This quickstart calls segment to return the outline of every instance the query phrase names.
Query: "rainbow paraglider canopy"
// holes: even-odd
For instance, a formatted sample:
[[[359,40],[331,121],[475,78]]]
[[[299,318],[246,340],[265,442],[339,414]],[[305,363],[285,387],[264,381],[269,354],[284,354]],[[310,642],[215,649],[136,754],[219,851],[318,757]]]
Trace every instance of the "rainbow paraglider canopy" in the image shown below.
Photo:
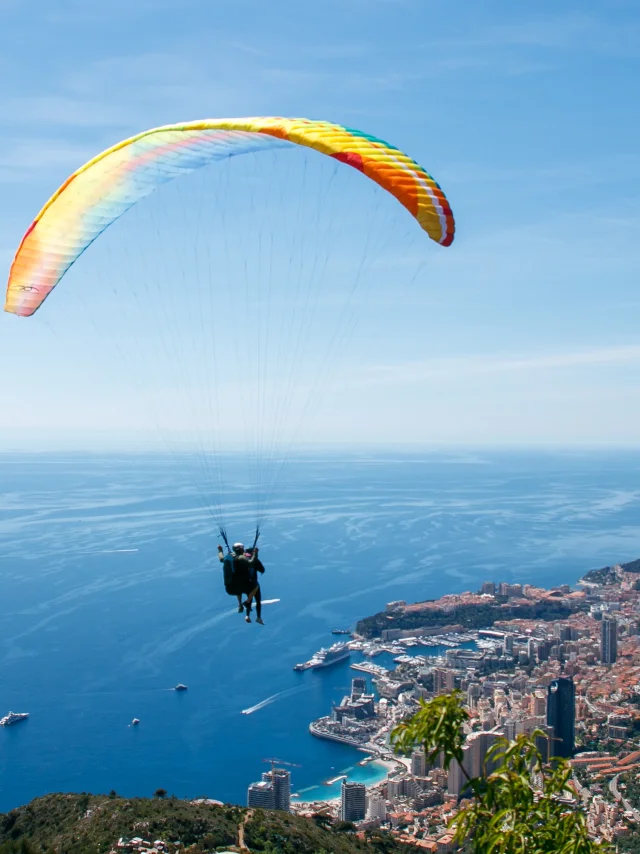
[[[67,271],[90,244],[112,223],[130,208],[163,184],[183,174],[231,156],[293,145],[305,146],[338,160],[360,171],[396,198],[414,217],[431,239],[444,246],[450,245],[454,237],[454,220],[448,201],[439,186],[425,170],[400,150],[381,140],[359,131],[326,122],[272,117],[213,119],[165,126],[149,130],[123,141],[101,153],[72,174],[44,206],[24,236],[11,267],[4,310],[22,316],[33,315]]]

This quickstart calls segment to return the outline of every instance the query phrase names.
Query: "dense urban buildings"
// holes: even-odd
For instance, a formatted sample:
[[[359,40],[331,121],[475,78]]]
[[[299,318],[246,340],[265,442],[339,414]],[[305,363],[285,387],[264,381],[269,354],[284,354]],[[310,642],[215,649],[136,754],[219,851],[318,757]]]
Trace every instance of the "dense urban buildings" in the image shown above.
[[[572,773],[566,808],[583,810],[591,837],[608,842],[622,841],[631,827],[640,823],[640,560],[633,571],[614,566],[588,575],[577,591],[564,585],[548,590],[527,585],[487,582],[480,593],[453,594],[422,603],[393,602],[382,612],[361,622],[362,632],[347,643],[351,653],[362,652],[362,660],[351,659],[351,669],[358,671],[349,692],[327,717],[310,723],[312,735],[350,745],[390,763],[386,780],[368,789],[346,782],[337,803],[294,804],[294,810],[310,815],[320,811],[355,822],[359,832],[382,826],[400,840],[432,852],[454,851],[448,823],[465,798],[466,776],[483,776],[495,768],[490,751],[501,740],[536,733],[535,742],[543,761],[562,758],[570,762]],[[388,737],[397,724],[416,712],[421,701],[455,689],[461,693],[466,714],[462,768],[454,762],[445,773],[440,760],[428,761],[420,748],[407,757],[393,756]],[[382,666],[373,659],[385,652],[393,656],[394,666]]]

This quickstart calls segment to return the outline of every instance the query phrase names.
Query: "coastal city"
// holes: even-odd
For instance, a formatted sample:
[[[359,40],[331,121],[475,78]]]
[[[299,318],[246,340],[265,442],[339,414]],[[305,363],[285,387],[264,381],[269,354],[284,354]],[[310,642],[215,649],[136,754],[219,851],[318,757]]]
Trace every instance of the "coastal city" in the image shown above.
[[[422,749],[405,758],[394,754],[389,736],[396,725],[416,711],[419,701],[457,689],[462,692],[469,717],[464,747],[464,772],[475,778],[491,771],[485,760],[492,745],[500,739],[542,731],[536,743],[544,758],[563,757],[571,761],[572,775],[566,808],[584,810],[591,838],[617,844],[623,852],[625,839],[640,821],[640,561],[589,572],[573,590],[567,584],[548,590],[529,585],[486,582],[478,593],[462,593],[423,603],[390,602],[383,613],[360,623],[349,639],[322,650],[295,669],[324,668],[357,652],[366,660],[351,663],[354,672],[350,692],[323,717],[309,723],[310,735],[351,746],[363,755],[354,764],[378,763],[386,766],[386,779],[371,786],[349,780],[345,774],[326,782],[341,783],[340,798],[307,802],[291,793],[295,766],[274,760],[271,769],[248,788],[248,806],[291,811],[304,816],[321,816],[352,823],[357,833],[385,827],[399,840],[436,853],[456,850],[447,826],[465,799],[463,770],[455,763],[447,770],[427,762]],[[394,668],[387,668],[371,660],[385,652],[393,655]]]

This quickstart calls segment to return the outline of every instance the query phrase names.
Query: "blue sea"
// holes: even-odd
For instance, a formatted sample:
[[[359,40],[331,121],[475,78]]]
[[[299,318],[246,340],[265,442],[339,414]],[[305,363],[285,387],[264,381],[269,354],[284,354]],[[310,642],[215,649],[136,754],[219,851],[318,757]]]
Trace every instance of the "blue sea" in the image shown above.
[[[0,812],[51,791],[117,792],[127,796],[150,796],[158,787],[182,797],[206,796],[244,804],[247,786],[269,768],[262,760],[272,756],[292,763],[293,788],[310,798],[336,794],[322,783],[348,769],[351,778],[372,782],[381,772],[376,766],[358,767],[362,753],[311,737],[308,721],[328,712],[348,689],[353,672],[347,662],[321,672],[293,673],[292,666],[333,641],[331,628],[349,627],[394,599],[418,600],[478,587],[485,578],[551,585],[576,581],[587,569],[640,556],[640,453],[576,453],[319,454],[294,460],[263,529],[261,555],[266,567],[262,596],[282,600],[264,608],[265,626],[246,625],[222,587],[215,526],[175,461],[158,456],[7,455],[0,458],[0,712],[29,711],[29,721],[0,730]],[[251,519],[240,474],[230,487],[230,537],[251,540]],[[188,693],[173,692],[177,682],[188,684]]]

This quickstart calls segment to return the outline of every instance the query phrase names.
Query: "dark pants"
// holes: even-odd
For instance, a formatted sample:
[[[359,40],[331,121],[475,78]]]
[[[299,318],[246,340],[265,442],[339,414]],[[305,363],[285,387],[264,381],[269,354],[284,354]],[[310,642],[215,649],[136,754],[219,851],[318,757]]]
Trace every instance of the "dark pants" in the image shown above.
[[[256,607],[256,613],[258,618],[261,619],[261,591],[260,586],[261,585],[257,584],[250,589],[246,589],[243,591],[246,596],[253,595]],[[252,606],[249,606],[248,613],[250,612]]]

